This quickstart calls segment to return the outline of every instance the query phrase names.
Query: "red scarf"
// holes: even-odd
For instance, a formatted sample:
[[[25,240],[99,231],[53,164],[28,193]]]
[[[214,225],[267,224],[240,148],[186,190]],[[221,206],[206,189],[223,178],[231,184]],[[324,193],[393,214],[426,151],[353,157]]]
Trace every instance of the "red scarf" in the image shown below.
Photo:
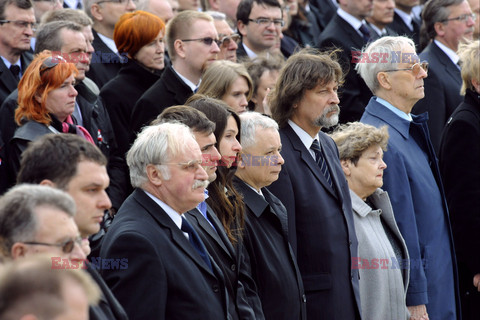
[[[74,124],[74,123],[72,118],[70,114],[66,119],[65,122],[62,122],[62,129],[63,133],[73,133],[78,135],[84,138],[88,141],[93,144],[95,144],[89,132],[83,127],[79,125]]]

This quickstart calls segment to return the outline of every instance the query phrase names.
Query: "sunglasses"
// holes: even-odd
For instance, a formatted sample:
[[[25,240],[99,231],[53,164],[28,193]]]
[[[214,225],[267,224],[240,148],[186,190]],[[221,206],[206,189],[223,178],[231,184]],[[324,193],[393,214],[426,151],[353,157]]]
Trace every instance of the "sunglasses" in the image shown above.
[[[0,25],[2,25],[6,23],[10,23],[14,24],[15,27],[22,29],[27,29],[30,27],[35,33],[37,26],[38,25],[34,22],[25,21],[21,20],[0,20]]]
[[[43,62],[40,68],[40,73],[48,69],[50,69],[56,66],[60,63],[65,63],[67,62],[63,57],[59,56],[50,56]]]
[[[180,40],[185,42],[194,41],[199,41],[204,43],[205,45],[210,46],[211,46],[214,41],[219,47],[220,47],[222,43],[222,40],[211,38],[213,37],[203,37],[205,38],[191,39],[182,39]]]
[[[68,241],[62,243],[56,244],[55,244],[40,242],[31,241],[27,242],[23,242],[24,244],[33,245],[40,245],[47,246],[58,247],[62,248],[63,253],[64,253],[68,254],[72,252],[75,246],[77,243],[80,247],[82,242],[82,237],[76,237],[78,238],[68,240]]]
[[[423,62],[415,63],[412,67],[408,68],[394,69],[389,70],[385,70],[382,72],[386,72],[405,71],[411,71],[415,77],[416,76],[420,73],[420,70],[422,70],[426,72],[428,72],[428,62],[424,61]]]
[[[236,43],[237,45],[240,41],[240,37],[241,38],[239,34],[234,33],[234,34],[227,36],[222,37],[219,41],[220,42],[222,46],[227,47],[230,43],[232,41]]]

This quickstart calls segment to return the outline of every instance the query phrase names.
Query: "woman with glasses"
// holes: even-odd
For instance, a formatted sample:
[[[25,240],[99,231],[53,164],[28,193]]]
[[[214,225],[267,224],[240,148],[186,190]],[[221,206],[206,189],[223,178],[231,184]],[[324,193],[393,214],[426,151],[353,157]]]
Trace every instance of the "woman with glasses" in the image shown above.
[[[77,92],[74,87],[75,83],[75,77],[78,71],[73,63],[69,63],[59,56],[53,56],[50,51],[46,50],[36,56],[25,72],[18,86],[18,107],[15,112],[15,120],[19,126],[9,144],[9,164],[11,174],[16,175],[22,153],[31,142],[46,134],[70,133],[78,135],[93,143],[93,139],[86,129],[76,124],[76,121],[72,115],[76,107],[76,100]]]
[[[197,92],[212,98],[219,99],[223,101],[233,109],[237,113],[245,112],[253,93],[253,84],[250,76],[244,66],[227,60],[213,62],[204,74]]]

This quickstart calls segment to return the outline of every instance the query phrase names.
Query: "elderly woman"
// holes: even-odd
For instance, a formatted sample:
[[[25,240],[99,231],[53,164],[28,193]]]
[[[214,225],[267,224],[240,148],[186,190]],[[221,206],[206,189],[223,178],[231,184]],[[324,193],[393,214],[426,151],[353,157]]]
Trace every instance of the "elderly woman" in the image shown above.
[[[480,41],[478,40],[460,47],[459,54],[462,67],[461,73],[463,81],[462,92],[464,100],[455,110],[444,129],[440,151],[440,169],[445,186],[445,191],[452,223],[452,229],[455,241],[456,255],[459,267],[459,278],[461,294],[463,315],[469,319],[480,319],[480,292],[480,257],[475,253],[480,247],[480,239],[477,234],[480,227],[480,92]]]
[[[114,40],[120,54],[129,58],[119,71],[118,75],[102,87],[100,94],[108,111],[113,127],[120,154],[126,154],[134,137],[129,127],[131,112],[136,102],[147,89],[160,78],[161,73],[164,68],[164,46],[163,39],[165,31],[165,24],[161,19],[150,13],[143,11],[136,11],[123,14],[115,25],[114,34]]]
[[[428,310],[428,315],[433,319],[455,320],[459,316],[458,289],[456,277],[456,264],[447,206],[437,161],[429,135],[426,114],[412,116],[411,111],[416,102],[424,97],[423,81],[427,74],[428,63],[419,61],[413,41],[405,37],[383,37],[369,44],[362,52],[362,58],[356,67],[358,72],[374,95],[366,106],[361,122],[379,127],[387,125],[390,137],[384,159],[389,168],[384,175],[384,188],[389,194],[397,223],[406,243],[411,261],[410,278],[406,301],[413,319],[420,319]]]
[[[359,269],[360,277],[359,284],[362,315],[364,319],[393,320],[408,319],[408,313],[405,300],[409,274],[408,264],[403,263],[408,261],[408,252],[404,241],[395,221],[390,201],[387,193],[381,189],[383,182],[383,172],[387,167],[383,159],[383,153],[386,149],[388,138],[388,133],[386,125],[379,129],[369,125],[356,122],[340,126],[331,135],[338,147],[342,167],[349,186],[354,216],[355,231],[359,242],[358,247],[359,257],[353,258],[352,268]]]
[[[227,60],[213,62],[204,74],[198,89],[198,93],[213,98],[222,100],[236,112],[239,113],[246,111],[248,103],[252,96],[253,90],[253,84],[250,76],[244,66]]]
[[[77,69],[73,63],[67,63],[61,56],[53,56],[50,51],[46,50],[36,56],[25,72],[18,86],[18,107],[15,112],[15,120],[20,127],[15,132],[9,146],[9,164],[12,176],[17,176],[21,153],[27,148],[29,142],[33,141],[46,134],[53,133],[75,133],[93,143],[93,139],[86,129],[75,124],[72,115],[75,108],[75,103],[77,92],[74,87],[75,83],[75,77],[78,73]]]

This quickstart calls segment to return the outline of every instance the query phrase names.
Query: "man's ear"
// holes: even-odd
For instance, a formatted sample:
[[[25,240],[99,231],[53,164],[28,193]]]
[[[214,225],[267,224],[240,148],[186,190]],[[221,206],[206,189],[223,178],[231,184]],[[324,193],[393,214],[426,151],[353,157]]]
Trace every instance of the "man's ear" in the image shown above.
[[[146,166],[146,171],[148,179],[152,184],[158,187],[159,186],[162,184],[163,180],[165,180],[163,176],[161,171],[158,169],[156,165],[150,164]]]
[[[377,80],[379,83],[380,87],[386,90],[390,90],[392,87],[391,79],[390,78],[386,72],[378,72],[376,78],[377,76]]]
[[[438,36],[443,37],[445,34],[445,27],[446,27],[444,23],[440,22],[436,22],[434,25],[434,27],[435,31]]]
[[[238,157],[239,157],[240,161],[237,162],[237,167],[243,169],[245,169],[246,165],[247,161],[248,163],[248,158],[244,152],[241,152]]]
[[[343,171],[345,175],[345,176],[349,176],[351,174],[350,167],[352,164],[350,160],[340,160]]]
[[[247,33],[246,27],[247,29],[247,25],[244,24],[243,21],[239,20],[237,22],[237,29],[240,35],[241,33],[242,37],[245,37]]]
[[[102,10],[105,9],[101,7],[100,4],[96,3],[95,3],[91,5],[91,10],[90,10],[92,15],[95,19],[93,20],[103,21],[103,15]]]
[[[20,258],[25,257],[28,250],[25,244],[20,242],[15,242],[17,243],[14,243],[11,249],[10,253],[13,260]]]
[[[174,43],[174,48],[177,56],[181,58],[185,59],[186,55],[184,44],[184,42],[179,39],[176,39]]]
[[[49,179],[45,179],[43,180],[38,184],[40,185],[47,186],[51,187],[56,188],[56,184],[50,180]]]

